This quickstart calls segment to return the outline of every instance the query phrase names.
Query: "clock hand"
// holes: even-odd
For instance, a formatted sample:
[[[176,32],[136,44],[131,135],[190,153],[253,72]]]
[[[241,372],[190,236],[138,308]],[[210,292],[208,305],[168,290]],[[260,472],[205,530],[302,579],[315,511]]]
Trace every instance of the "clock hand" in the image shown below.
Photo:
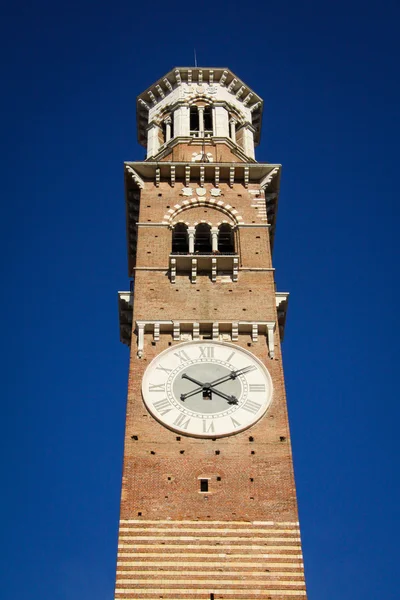
[[[245,367],[236,371],[231,371],[231,373],[227,376],[225,376],[210,383],[210,386],[219,385],[219,384],[230,380],[231,379],[235,379],[237,376],[247,372],[255,369],[255,368],[252,364],[251,366]]]
[[[211,385],[210,388],[214,394],[215,394],[227,400],[229,404],[236,404],[238,403],[238,399],[234,396],[232,395],[230,396],[219,391],[220,390],[214,389]]]
[[[203,384],[184,373],[181,377],[189,380],[196,384],[200,387],[185,394],[181,394],[180,398],[182,402],[183,401],[187,398],[192,396],[198,393],[203,390]]]
[[[203,387],[205,384],[196,380],[189,376],[185,373],[180,377],[187,379],[192,382],[195,383],[200,386]]]
[[[180,397],[181,401],[183,401],[187,398],[192,396],[200,392],[202,392],[203,388],[204,387],[199,387],[185,394],[181,394]]]
[[[182,402],[187,398],[192,396],[202,391],[206,390],[210,390],[217,395],[227,400],[231,404],[236,404],[238,401],[236,397],[232,395],[230,396],[219,391],[214,388],[212,383],[207,383],[203,384],[197,380],[191,377],[184,373],[181,377],[193,382],[200,386],[200,387],[185,394],[181,394],[180,398]],[[229,375],[228,379],[231,377]]]

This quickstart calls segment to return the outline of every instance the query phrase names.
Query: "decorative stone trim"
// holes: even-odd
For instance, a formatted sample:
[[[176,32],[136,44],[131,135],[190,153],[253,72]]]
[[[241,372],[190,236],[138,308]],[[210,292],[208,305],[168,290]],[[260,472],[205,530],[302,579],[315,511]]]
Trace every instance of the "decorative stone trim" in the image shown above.
[[[204,186],[205,176],[205,168],[204,166],[200,166],[200,186],[202,187]]]
[[[155,105],[157,104],[157,100],[156,100],[155,96],[151,90],[150,92],[149,90],[148,95],[150,98],[154,106]]]
[[[159,187],[160,181],[160,168],[156,168],[155,173],[155,183],[156,187]]]
[[[176,81],[179,87],[182,83],[180,72],[177,68],[175,71],[175,73]]]
[[[193,325],[193,340],[197,340],[196,341],[200,339],[200,326],[199,322],[194,322]]]
[[[173,88],[170,82],[167,78],[164,78],[163,81],[169,92],[172,92],[173,90]]]
[[[144,189],[144,182],[143,180],[131,166],[127,165],[125,165],[125,167],[126,171],[130,174],[132,178],[140,189]]]
[[[236,256],[233,260],[233,266],[232,281],[237,283],[238,279],[239,260]]]
[[[247,106],[249,102],[253,96],[254,94],[250,92],[244,99],[243,101],[243,105],[246,106]]]
[[[276,167],[267,175],[261,180],[260,184],[260,188],[264,190],[266,190],[273,179],[279,172],[279,167]]]
[[[197,259],[193,258],[192,257],[191,279],[191,283],[196,283],[197,275]]]
[[[228,73],[226,70],[224,70],[221,76],[219,83],[222,86],[224,86],[225,81],[227,77]]]
[[[174,322],[173,325],[173,340],[175,341],[179,341],[180,337],[180,323],[178,322]]]
[[[170,273],[171,283],[174,284],[175,284],[176,280],[176,260],[175,258],[171,258],[170,263]]]
[[[145,322],[141,321],[137,321],[138,334],[137,345],[137,354],[138,358],[142,358],[143,356],[144,344],[144,334]]]
[[[219,185],[220,171],[220,167],[215,167],[215,186],[217,189]]]
[[[242,224],[243,220],[242,216],[238,214],[237,210],[232,208],[232,206],[226,203],[221,200],[217,200],[213,198],[208,198],[202,197],[201,199],[197,198],[193,198],[189,200],[185,200],[180,204],[176,204],[173,209],[169,209],[163,218],[163,223],[172,226],[175,222],[176,217],[183,211],[198,206],[206,206],[217,209],[231,217],[235,224],[238,225]]]
[[[212,260],[212,272],[211,279],[212,277],[212,282],[216,282],[217,274],[217,259],[213,257]]]
[[[217,340],[219,336],[219,324],[218,322],[214,322],[212,326],[212,338],[213,340]]]
[[[232,322],[232,332],[231,330],[232,341],[237,341],[238,339],[238,332],[239,326],[238,322]]]
[[[244,184],[245,188],[248,188],[249,182],[249,167],[245,167],[244,172]]]
[[[240,321],[236,322],[222,321],[216,321],[212,322],[206,321],[186,321],[180,322],[167,320],[163,321],[147,320],[136,321],[137,333],[137,354],[138,358],[143,358],[144,354],[144,335],[147,329],[147,333],[153,333],[153,340],[157,343],[160,339],[160,329],[163,324],[163,332],[172,333],[173,341],[177,342],[181,341],[200,340],[203,327],[206,326],[209,333],[210,324],[212,329],[212,339],[215,340],[221,339],[234,342],[239,340],[238,339],[240,329],[248,333],[250,326],[251,333],[251,337],[253,344],[258,342],[260,328],[264,337],[265,335],[269,355],[272,360],[275,356],[275,349],[274,345],[275,341],[274,333],[276,328],[276,322],[258,322]],[[221,334],[221,324],[227,325],[231,324],[231,330],[230,334],[226,332]],[[181,333],[181,327],[182,323],[192,328],[192,333]]]
[[[173,164],[171,167],[171,187],[174,187],[175,185],[175,170],[176,168]]]
[[[159,94],[162,99],[166,97],[165,96],[164,92],[161,87],[160,85],[156,85],[156,88]]]
[[[232,189],[234,183],[235,169],[235,167],[230,167],[229,176],[229,185]]]
[[[274,323],[267,323],[267,338],[270,358],[273,359],[275,356],[274,335],[276,324]]]

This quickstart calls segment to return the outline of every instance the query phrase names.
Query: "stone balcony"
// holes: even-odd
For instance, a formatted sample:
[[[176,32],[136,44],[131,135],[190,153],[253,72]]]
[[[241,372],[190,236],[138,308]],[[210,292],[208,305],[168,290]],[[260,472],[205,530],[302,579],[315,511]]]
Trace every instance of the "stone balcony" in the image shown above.
[[[231,276],[233,282],[236,282],[238,278],[239,256],[237,253],[171,253],[169,261],[169,270],[171,283],[175,283],[177,275],[189,275],[192,283],[196,283],[197,275],[209,275],[214,283],[218,275],[227,275]]]

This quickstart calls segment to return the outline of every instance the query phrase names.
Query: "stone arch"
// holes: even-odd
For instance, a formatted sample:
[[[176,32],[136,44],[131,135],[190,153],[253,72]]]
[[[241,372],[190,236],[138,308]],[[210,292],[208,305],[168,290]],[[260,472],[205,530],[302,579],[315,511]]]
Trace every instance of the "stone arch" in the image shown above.
[[[235,225],[235,227],[243,223],[243,219],[236,209],[235,209],[230,205],[218,199],[210,198],[208,199],[203,197],[201,198],[193,198],[189,200],[183,200],[181,203],[177,204],[166,213],[163,218],[163,224],[173,227],[176,222],[176,218],[184,211],[194,207],[207,206],[218,210],[231,218]]]

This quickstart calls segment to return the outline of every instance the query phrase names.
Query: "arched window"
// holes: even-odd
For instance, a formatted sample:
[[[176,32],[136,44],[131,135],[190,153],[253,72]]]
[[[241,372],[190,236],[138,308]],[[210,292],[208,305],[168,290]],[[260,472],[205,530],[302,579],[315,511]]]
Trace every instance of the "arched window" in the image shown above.
[[[172,234],[172,253],[188,253],[189,250],[188,245],[188,241],[187,226],[183,223],[179,223],[175,225]]]
[[[207,137],[211,137],[213,134],[212,113],[212,109],[210,106],[206,106],[204,110],[204,136]]]
[[[232,227],[228,224],[224,223],[219,226],[218,245],[218,251],[222,253],[234,253],[234,239]]]
[[[194,105],[190,107],[190,135],[193,137],[197,137],[199,133],[199,118],[198,107]]]
[[[196,227],[195,238],[195,252],[202,253],[212,253],[211,233],[211,229],[209,225],[205,223],[201,223]]]

